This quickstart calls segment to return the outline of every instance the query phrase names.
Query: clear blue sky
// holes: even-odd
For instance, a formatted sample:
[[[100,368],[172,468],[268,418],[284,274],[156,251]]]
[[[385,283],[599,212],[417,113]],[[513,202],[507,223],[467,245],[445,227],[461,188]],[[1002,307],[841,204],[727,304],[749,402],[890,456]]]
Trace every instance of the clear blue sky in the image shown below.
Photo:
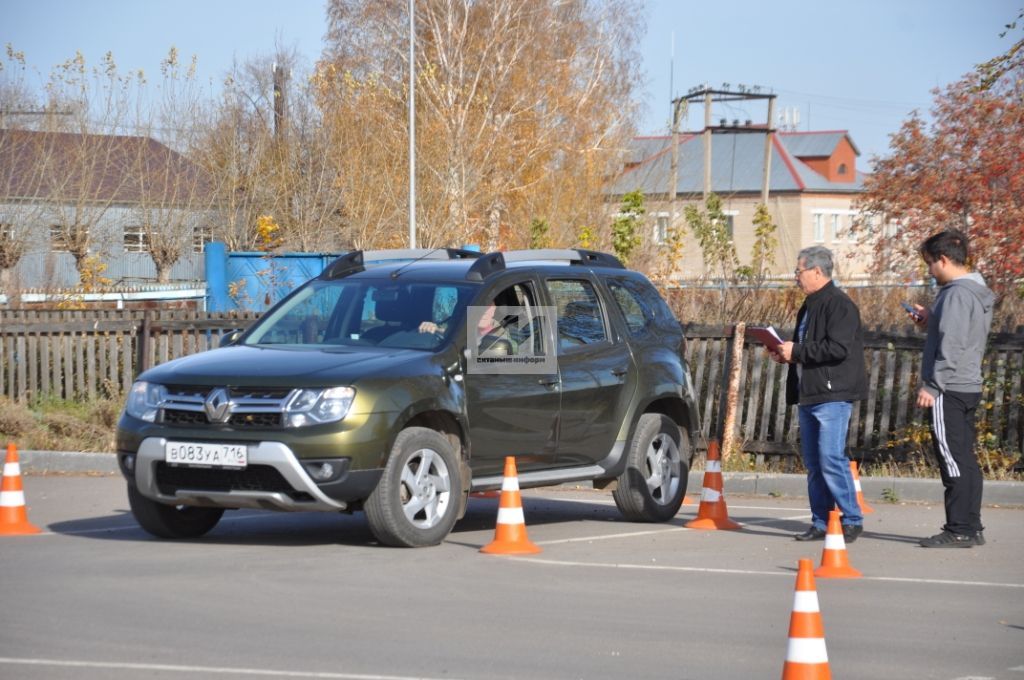
[[[862,153],[859,167],[867,169],[871,154],[885,155],[889,138],[912,108],[928,111],[932,88],[949,83],[1011,45],[1010,35],[1000,40],[998,33],[1019,13],[1023,0],[750,0],[647,0],[648,30],[641,48],[647,80],[643,93],[642,133],[666,131],[669,119],[670,67],[674,33],[674,93],[679,94],[701,83],[759,85],[778,93],[777,109],[800,108],[799,129],[847,129]],[[322,0],[0,0],[0,42],[25,52],[30,64],[44,74],[80,49],[90,63],[96,64],[110,50],[121,68],[153,72],[173,44],[185,58],[197,54],[201,75],[216,81],[237,60],[272,52],[275,44],[296,48],[311,63],[319,56],[326,25]],[[738,108],[715,110],[715,118],[764,118],[764,108],[745,111]],[[699,108],[688,118],[691,128],[703,123]]]

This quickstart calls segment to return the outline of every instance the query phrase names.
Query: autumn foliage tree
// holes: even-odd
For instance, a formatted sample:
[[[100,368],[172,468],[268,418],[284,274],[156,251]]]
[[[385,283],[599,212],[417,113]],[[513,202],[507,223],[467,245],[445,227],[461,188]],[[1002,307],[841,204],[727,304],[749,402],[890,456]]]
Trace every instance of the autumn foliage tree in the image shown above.
[[[583,225],[601,223],[605,208],[600,193],[612,160],[631,133],[633,90],[639,82],[636,46],[640,32],[639,5],[633,0],[420,0],[415,3],[416,137],[418,242],[423,246],[477,242],[485,247],[525,247],[529,240],[528,224],[539,218],[549,222],[553,245],[570,245]],[[360,239],[370,245],[387,244],[402,233],[407,220],[409,20],[406,0],[332,0],[328,5],[329,26],[325,59],[318,71],[325,124],[336,141],[331,148],[343,182],[360,182],[362,187],[347,187],[344,213]]]
[[[878,271],[907,276],[920,276],[917,247],[929,234],[953,226],[970,234],[975,265],[998,291],[1023,290],[1019,283],[1024,274],[1024,156],[1021,141],[1024,137],[1024,42],[1020,40],[1003,55],[978,67],[975,71],[942,90],[936,90],[930,126],[915,111],[892,138],[890,155],[877,161],[874,172],[867,178],[859,209],[879,217],[870,229],[867,221],[858,228],[863,236],[874,241]],[[895,233],[878,230],[884,222],[896,222]]]

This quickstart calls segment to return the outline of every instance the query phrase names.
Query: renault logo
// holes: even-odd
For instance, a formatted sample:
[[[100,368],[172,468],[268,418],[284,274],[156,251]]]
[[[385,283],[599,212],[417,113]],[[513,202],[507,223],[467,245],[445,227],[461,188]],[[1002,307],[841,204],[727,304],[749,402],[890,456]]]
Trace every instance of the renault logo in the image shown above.
[[[204,402],[204,410],[209,420],[214,423],[226,423],[231,416],[234,405],[231,400],[227,389],[219,387],[211,391]]]

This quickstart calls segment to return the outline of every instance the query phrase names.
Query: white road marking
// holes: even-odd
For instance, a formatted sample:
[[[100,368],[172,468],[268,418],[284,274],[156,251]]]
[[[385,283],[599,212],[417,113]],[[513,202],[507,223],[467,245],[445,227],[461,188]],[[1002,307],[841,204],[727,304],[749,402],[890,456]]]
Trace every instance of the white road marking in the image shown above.
[[[544,558],[508,556],[509,559],[526,562],[556,566],[638,570],[713,573],[747,575],[761,575],[782,576],[793,578],[792,571],[768,571],[664,565],[616,563],[607,563],[555,560]],[[1024,584],[975,581],[966,581],[874,576],[863,576],[861,580],[921,584],[946,585],[1024,589]]]
[[[164,664],[155,664],[120,662],[94,662],[90,661],[0,657],[0,664],[103,669],[156,672],[157,671],[187,673],[198,673],[232,675],[244,675],[283,678],[306,678],[332,680],[441,680],[438,678],[430,678],[426,676],[401,676],[389,675],[275,670],[244,668],[193,666]]]

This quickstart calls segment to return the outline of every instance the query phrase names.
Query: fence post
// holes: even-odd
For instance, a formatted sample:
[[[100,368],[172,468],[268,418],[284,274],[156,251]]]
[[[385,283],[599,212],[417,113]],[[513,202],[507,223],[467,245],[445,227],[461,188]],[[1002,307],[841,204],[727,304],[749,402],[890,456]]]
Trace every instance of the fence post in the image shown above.
[[[724,416],[722,420],[722,431],[721,435],[722,447],[722,460],[726,462],[735,447],[736,433],[736,414],[739,397],[739,384],[741,376],[745,330],[745,323],[739,322],[733,328],[732,338],[727,345],[727,366],[723,374],[728,380],[723,391],[724,403]]]
[[[143,315],[137,335],[137,353],[135,365],[136,370],[135,374],[136,378],[138,375],[151,367],[150,352],[152,313],[146,310]]]

